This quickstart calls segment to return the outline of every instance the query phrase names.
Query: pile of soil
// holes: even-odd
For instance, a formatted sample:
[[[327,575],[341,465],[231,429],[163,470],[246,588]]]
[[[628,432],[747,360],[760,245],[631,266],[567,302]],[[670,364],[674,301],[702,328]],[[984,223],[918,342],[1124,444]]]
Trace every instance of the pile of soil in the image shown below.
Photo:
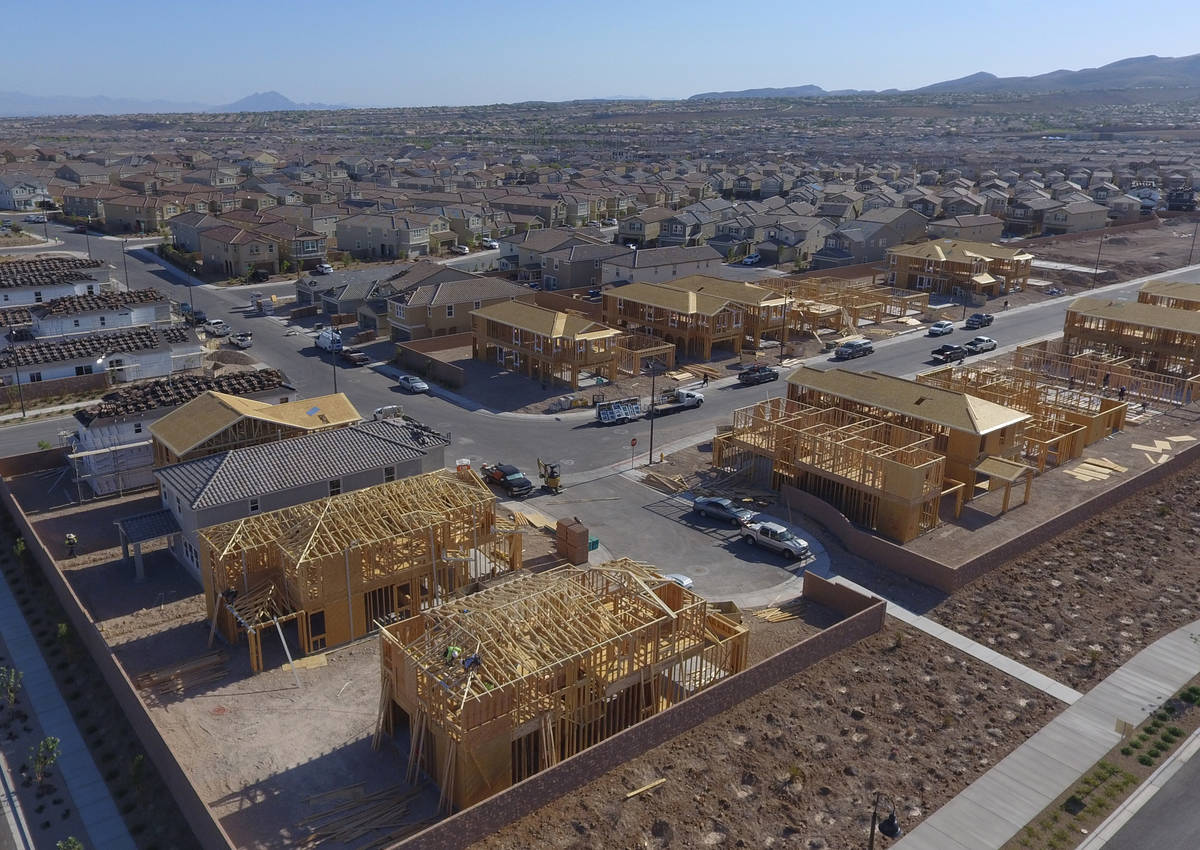
[[[1047,696],[919,632],[890,620],[884,631],[687,732],[473,845],[480,850],[527,848],[781,846],[818,850],[865,846],[875,790],[893,796],[906,832],[1040,728],[1062,706]],[[627,800],[625,794],[664,776],[667,783]]]
[[[937,621],[1077,689],[1086,691],[1154,640],[1200,617],[1200,572],[1196,568],[1197,545],[1200,540],[1200,464],[1195,464],[1100,514],[1075,529],[993,571],[937,606],[929,615]]]

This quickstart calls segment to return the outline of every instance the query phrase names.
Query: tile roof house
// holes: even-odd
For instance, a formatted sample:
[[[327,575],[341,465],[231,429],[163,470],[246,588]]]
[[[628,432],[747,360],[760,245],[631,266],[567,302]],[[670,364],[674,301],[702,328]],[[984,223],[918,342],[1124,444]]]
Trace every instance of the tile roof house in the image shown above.
[[[276,242],[266,237],[258,235],[253,231],[227,224],[205,229],[198,233],[199,250],[201,254],[205,274],[230,277],[241,277],[256,269],[264,269],[273,274],[279,270]]]
[[[181,533],[171,538],[171,552],[198,578],[199,557],[196,548],[196,532],[202,528],[369,487],[444,467],[448,438],[416,422],[393,417],[225,451],[156,469],[162,504],[177,520]]]
[[[528,295],[529,289],[498,278],[478,276],[459,272],[457,276],[445,275],[428,276],[427,282],[415,282],[388,299],[388,319],[392,340],[414,340],[469,331],[472,325],[471,312],[495,304]],[[405,283],[407,275],[394,282],[399,285]]]
[[[664,282],[691,275],[717,271],[725,261],[723,255],[709,245],[693,247],[677,247],[635,250],[631,254],[615,257],[602,262],[602,282],[606,284],[637,281],[654,282]]]

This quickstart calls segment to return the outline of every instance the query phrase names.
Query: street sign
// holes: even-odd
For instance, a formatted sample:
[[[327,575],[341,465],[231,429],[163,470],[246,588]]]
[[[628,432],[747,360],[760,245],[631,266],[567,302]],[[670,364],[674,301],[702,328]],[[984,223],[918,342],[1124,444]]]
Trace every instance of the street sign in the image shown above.
[[[637,445],[637,439],[636,437],[631,439],[630,443],[631,447],[636,447]]]

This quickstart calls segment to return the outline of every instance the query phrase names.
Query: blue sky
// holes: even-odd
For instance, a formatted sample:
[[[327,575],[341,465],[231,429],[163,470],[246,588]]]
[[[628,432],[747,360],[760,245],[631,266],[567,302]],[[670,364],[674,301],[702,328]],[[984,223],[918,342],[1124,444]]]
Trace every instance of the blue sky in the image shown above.
[[[450,105],[617,96],[684,97],[702,91],[813,84],[828,88],[911,88],[984,70],[1003,76],[1090,67],[1137,55],[1181,56],[1200,51],[1200,16],[1188,0],[1145,0],[1134,5],[1108,0],[1037,2],[861,0],[852,3],[761,0],[755,3],[597,0],[418,3],[407,0],[191,0],[65,0],[52,6],[33,2],[5,3],[4,28],[26,36],[6,40],[5,72],[0,88],[42,95],[64,94],[167,99],[212,104],[228,103],[254,91],[276,90],[298,101],[393,106]]]

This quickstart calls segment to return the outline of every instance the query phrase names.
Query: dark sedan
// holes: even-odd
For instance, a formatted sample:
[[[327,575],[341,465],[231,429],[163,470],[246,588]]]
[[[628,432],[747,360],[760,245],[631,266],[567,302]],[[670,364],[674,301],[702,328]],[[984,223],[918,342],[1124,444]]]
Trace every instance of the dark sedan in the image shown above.
[[[693,510],[702,517],[719,519],[729,522],[735,526],[740,526],[753,519],[757,512],[742,507],[735,504],[728,498],[716,497],[702,497],[694,500]]]

